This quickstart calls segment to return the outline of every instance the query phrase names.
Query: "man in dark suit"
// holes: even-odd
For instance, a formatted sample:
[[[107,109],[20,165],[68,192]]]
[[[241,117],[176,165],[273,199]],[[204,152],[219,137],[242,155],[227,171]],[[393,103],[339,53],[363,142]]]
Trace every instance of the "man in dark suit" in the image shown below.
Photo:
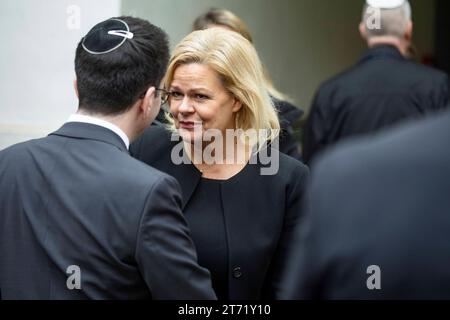
[[[412,36],[411,8],[407,0],[367,0],[360,29],[361,34],[367,42],[370,49],[358,63],[350,69],[324,83],[318,91],[311,108],[309,117],[306,123],[303,138],[303,155],[306,163],[311,163],[313,157],[325,148],[347,137],[371,133],[409,118],[422,116],[430,112],[445,108],[449,100],[449,80],[447,75],[439,71],[411,62],[407,58]]]
[[[297,241],[299,246],[293,254],[283,286],[285,291],[281,296],[286,299],[450,299],[450,196],[450,152],[447,139],[450,135],[450,112],[384,133],[374,139],[366,137],[355,143],[349,142],[325,153],[313,168],[310,190],[311,212],[305,217],[304,224]]]
[[[209,272],[198,265],[196,253],[180,208],[181,202],[180,187],[174,179],[130,157],[128,151],[129,141],[133,140],[148,126],[158,113],[161,103],[160,83],[166,69],[169,55],[167,36],[162,30],[143,20],[129,17],[121,17],[107,20],[95,26],[80,42],[77,49],[75,63],[77,79],[76,88],[79,99],[79,109],[62,128],[45,138],[16,145],[0,153],[0,294],[3,299],[214,299]]]

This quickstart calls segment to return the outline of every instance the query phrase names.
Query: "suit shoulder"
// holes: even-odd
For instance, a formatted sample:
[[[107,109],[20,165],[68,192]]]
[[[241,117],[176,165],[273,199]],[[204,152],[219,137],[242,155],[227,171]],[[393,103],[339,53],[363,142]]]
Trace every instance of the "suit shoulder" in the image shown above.
[[[354,75],[360,71],[360,67],[359,65],[355,65],[346,69],[331,77],[322,83],[319,88],[318,92],[326,92],[330,90],[335,88],[348,80],[352,80],[353,82]]]
[[[278,175],[283,177],[288,180],[295,178],[296,179],[307,176],[309,173],[309,168],[304,164],[300,161],[287,155],[283,153],[279,152],[279,170]]]
[[[293,169],[306,170],[308,170],[308,167],[302,162],[296,159],[285,154],[280,152],[279,154],[280,160],[280,164],[283,164],[285,167]]]
[[[393,166],[393,163],[397,164],[402,163],[406,166],[413,166],[416,164],[430,163],[431,159],[442,159],[443,156],[450,157],[450,153],[446,147],[446,139],[450,134],[450,112],[436,114],[426,119],[412,121],[406,124],[401,124],[397,126],[370,137],[363,137],[350,140],[331,147],[321,155],[313,165],[316,172],[322,172],[324,175],[333,176],[350,174],[357,177],[361,172],[367,172],[368,167],[378,171],[390,170]]]
[[[410,61],[405,61],[405,66],[416,72],[418,76],[434,79],[440,80],[444,80],[448,78],[447,74],[437,69],[427,66]]]
[[[23,159],[23,155],[28,152],[28,150],[34,146],[44,142],[46,138],[42,138],[40,139],[36,139],[23,142],[15,144],[6,148],[2,150],[0,150],[0,159],[10,159],[14,161],[19,161]]]
[[[362,75],[367,75],[369,71],[372,72],[374,68],[381,72],[389,72],[389,70],[393,68],[397,70],[397,71],[402,70],[401,74],[407,74],[408,79],[417,79],[426,80],[443,81],[448,80],[447,74],[434,68],[416,63],[412,61],[406,60],[396,61],[398,60],[378,60],[368,63],[360,63],[353,66],[332,77],[326,81],[322,83],[319,89],[319,92],[327,92],[347,83],[351,84]],[[374,63],[378,63],[380,65],[374,65]]]

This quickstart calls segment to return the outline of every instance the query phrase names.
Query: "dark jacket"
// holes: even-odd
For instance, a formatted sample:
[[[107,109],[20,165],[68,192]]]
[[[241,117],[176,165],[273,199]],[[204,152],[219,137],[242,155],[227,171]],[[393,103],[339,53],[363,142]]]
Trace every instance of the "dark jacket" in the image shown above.
[[[450,127],[450,113],[447,113],[384,133],[373,139],[365,138],[333,148],[318,159],[312,170],[311,198],[311,212],[305,216],[304,228],[297,241],[299,245],[295,258],[291,260],[289,270],[283,283],[285,291],[282,298],[292,299],[450,299],[450,151],[449,147]]]
[[[275,107],[278,112],[281,129],[279,146],[280,152],[290,156],[298,160],[302,160],[302,156],[300,154],[299,142],[296,140],[293,127],[298,120],[302,117],[304,112],[289,102],[280,100],[273,98],[273,100]]]
[[[291,239],[294,231],[299,225],[302,214],[300,206],[304,191],[304,186],[308,173],[308,169],[298,161],[279,152],[279,170],[276,175],[268,176],[261,175],[261,170],[264,166],[260,163],[249,166],[239,178],[237,183],[228,184],[222,190],[223,205],[228,239],[229,298],[241,300],[267,298],[277,298],[280,288],[279,280],[284,271],[287,258],[286,254],[291,246],[295,246]],[[183,198],[183,208],[187,204],[194,193],[202,175],[192,164],[175,165],[171,160],[171,151],[178,142],[171,142],[169,133],[163,127],[154,125],[148,129],[131,147],[131,154],[138,159],[176,178],[181,185]]]
[[[323,84],[318,91],[311,108],[310,114],[305,126],[303,145],[303,156],[306,163],[311,163],[312,158],[326,147],[331,145],[344,138],[371,133],[409,118],[420,117],[428,113],[445,108],[449,101],[449,94],[450,86],[448,76],[441,72],[406,60],[394,46],[378,46],[369,50],[359,63],[350,69]]]
[[[181,201],[179,184],[172,178],[131,158],[122,140],[114,132],[99,126],[81,123],[67,123],[59,130],[45,138],[16,145],[0,152],[0,298],[5,299],[143,299],[152,297],[156,299],[207,299],[214,298],[208,271],[198,266],[194,247],[184,218],[180,211]],[[68,288],[67,282],[76,284],[74,270],[71,266],[80,267],[81,290]]]

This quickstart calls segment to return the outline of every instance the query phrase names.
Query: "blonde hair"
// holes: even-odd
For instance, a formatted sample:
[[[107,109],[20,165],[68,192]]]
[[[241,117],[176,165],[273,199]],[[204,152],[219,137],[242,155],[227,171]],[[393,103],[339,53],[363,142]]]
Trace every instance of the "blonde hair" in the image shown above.
[[[228,28],[233,31],[238,33],[248,40],[249,42],[253,44],[253,39],[247,26],[239,17],[229,10],[223,9],[213,8],[201,15],[194,21],[193,28],[194,31],[199,30],[204,30],[210,28],[215,25],[218,26],[222,26]],[[291,99],[286,95],[276,89],[270,76],[266,68],[263,65],[264,84],[270,95],[279,100],[291,101]]]
[[[258,143],[261,147],[265,142],[272,141],[278,136],[280,128],[278,117],[269,94],[265,88],[262,67],[256,51],[249,41],[236,32],[228,31],[224,29],[214,28],[205,30],[193,32],[184,38],[176,47],[171,58],[164,82],[168,89],[173,81],[175,70],[181,65],[196,63],[205,65],[215,71],[220,78],[226,90],[242,103],[242,107],[238,112],[236,118],[236,129],[249,130],[267,130],[268,134],[263,137],[258,137]],[[171,129],[175,130],[173,120],[169,125]]]
[[[209,29],[212,25],[224,26],[240,34],[249,41],[253,44],[253,40],[249,30],[246,24],[233,13],[231,11],[223,9],[212,8],[207,12],[199,16],[194,22],[193,27],[193,31]]]

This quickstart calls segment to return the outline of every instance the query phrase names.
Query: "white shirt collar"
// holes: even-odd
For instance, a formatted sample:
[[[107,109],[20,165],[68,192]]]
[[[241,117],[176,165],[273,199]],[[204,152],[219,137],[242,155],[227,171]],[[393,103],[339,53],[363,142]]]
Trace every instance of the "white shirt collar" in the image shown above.
[[[78,122],[91,124],[100,126],[108,129],[112,131],[118,135],[123,141],[128,149],[129,149],[129,144],[130,144],[128,136],[117,126],[105,120],[90,116],[78,114],[74,114],[69,117],[69,118],[67,122]]]

